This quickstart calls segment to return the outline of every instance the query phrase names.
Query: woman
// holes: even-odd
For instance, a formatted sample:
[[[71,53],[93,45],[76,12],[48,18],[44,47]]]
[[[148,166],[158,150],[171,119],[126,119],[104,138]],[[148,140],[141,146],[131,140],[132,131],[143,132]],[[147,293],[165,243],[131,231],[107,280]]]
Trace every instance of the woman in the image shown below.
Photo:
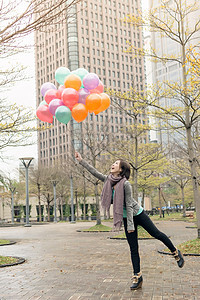
[[[109,211],[111,203],[113,203],[113,219],[114,227],[119,230],[121,227],[123,221],[124,224],[125,232],[130,249],[134,275],[132,276],[133,283],[130,288],[133,290],[140,288],[142,285],[143,280],[140,268],[140,258],[138,248],[138,238],[137,229],[138,225],[142,226],[150,235],[164,243],[170,250],[174,256],[179,267],[182,268],[184,264],[184,260],[180,251],[176,249],[169,238],[156,227],[140,205],[134,199],[132,196],[132,188],[130,183],[128,180],[130,176],[130,165],[126,161],[119,159],[112,164],[109,175],[107,176],[99,172],[85,161],[78,152],[75,152],[75,157],[79,163],[98,179],[104,182],[101,198],[101,203],[103,208]]]

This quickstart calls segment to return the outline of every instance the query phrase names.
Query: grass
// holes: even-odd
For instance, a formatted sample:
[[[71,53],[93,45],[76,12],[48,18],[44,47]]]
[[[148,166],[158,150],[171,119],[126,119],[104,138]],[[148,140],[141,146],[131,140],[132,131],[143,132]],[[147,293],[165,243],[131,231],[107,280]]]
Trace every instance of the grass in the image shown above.
[[[200,239],[197,238],[197,239],[187,241],[178,245],[177,246],[178,249],[184,254],[200,254]],[[164,251],[169,252],[168,248],[166,249],[164,249]]]
[[[147,231],[140,226],[138,226],[138,238],[153,238]],[[122,238],[126,239],[126,236],[124,231],[123,233],[113,237],[113,238],[117,238],[121,239]]]
[[[179,213],[169,213],[169,216],[165,211],[165,217],[160,218],[160,215],[155,215],[153,216],[149,215],[149,217],[150,217],[152,221],[164,221],[175,220],[191,222],[196,222],[196,212],[194,212],[194,218],[187,217],[183,217],[182,213],[178,212]]]
[[[100,225],[96,225],[89,228],[90,229],[85,229],[81,231],[87,231],[94,232],[98,231],[99,232],[111,231],[112,229],[112,228],[101,224]]]
[[[8,257],[0,256],[0,267],[2,265],[11,264],[17,262],[17,258],[12,257]]]
[[[0,240],[0,245],[2,245],[10,243],[10,241],[8,240]]]

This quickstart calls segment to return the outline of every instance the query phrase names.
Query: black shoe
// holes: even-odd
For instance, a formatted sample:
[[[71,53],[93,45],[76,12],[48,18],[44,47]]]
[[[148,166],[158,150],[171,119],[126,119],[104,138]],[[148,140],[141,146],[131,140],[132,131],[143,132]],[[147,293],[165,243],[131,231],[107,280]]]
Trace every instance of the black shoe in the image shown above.
[[[131,290],[135,290],[140,288],[142,287],[143,279],[141,273],[142,272],[135,274],[134,274],[132,278],[133,282],[133,284],[130,288]]]
[[[184,265],[184,259],[182,253],[181,254],[180,250],[176,249],[176,251],[172,253],[174,257],[177,262],[178,265],[181,269]]]

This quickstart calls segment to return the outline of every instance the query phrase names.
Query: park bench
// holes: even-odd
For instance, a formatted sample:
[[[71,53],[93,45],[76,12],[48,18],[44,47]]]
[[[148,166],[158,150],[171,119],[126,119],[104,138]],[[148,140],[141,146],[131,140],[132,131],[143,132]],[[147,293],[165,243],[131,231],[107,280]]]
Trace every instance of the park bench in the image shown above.
[[[186,211],[186,217],[194,218],[194,211]]]

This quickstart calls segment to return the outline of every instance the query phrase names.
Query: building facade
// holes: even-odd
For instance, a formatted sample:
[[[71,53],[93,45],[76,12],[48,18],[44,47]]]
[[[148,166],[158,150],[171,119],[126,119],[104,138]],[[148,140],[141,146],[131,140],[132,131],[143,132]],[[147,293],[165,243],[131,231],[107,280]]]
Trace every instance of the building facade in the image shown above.
[[[82,1],[64,15],[64,19],[53,26],[47,26],[45,30],[37,31],[35,35],[36,51],[36,76],[37,98],[37,106],[43,100],[40,92],[40,88],[42,84],[49,81],[57,85],[54,78],[56,69],[62,66],[68,67],[71,71],[81,67],[85,68],[90,72],[96,73],[105,86],[123,92],[130,90],[134,82],[135,87],[140,91],[144,90],[145,82],[145,67],[143,58],[132,57],[129,53],[126,53],[127,41],[136,47],[142,47],[143,43],[143,39],[142,30],[122,21],[128,14],[137,14],[140,9],[140,1],[136,0],[89,0]],[[125,138],[125,134],[121,129],[133,123],[132,118],[122,111],[111,105],[111,107],[98,115],[90,114],[82,123],[78,123],[72,120],[66,125],[60,123],[54,119],[53,126],[49,126],[38,134],[38,156],[39,162],[46,166],[52,165],[55,160],[66,161],[73,148],[84,151],[84,147],[81,139],[74,135],[74,131],[81,133],[86,125],[91,129],[97,139],[103,139],[108,132],[110,133],[108,139],[115,140]],[[145,113],[139,116],[139,122],[145,124],[147,120]],[[149,139],[148,133],[141,137],[140,142],[147,143]],[[124,101],[121,104],[125,107],[129,105]],[[39,127],[45,124],[38,121]]]
[[[182,52],[181,39],[186,39],[186,34],[188,37],[190,32],[197,30],[197,32],[189,39],[185,46],[185,54],[190,47],[198,45],[196,49],[199,48],[199,33],[197,23],[198,25],[199,19],[200,6],[195,0],[181,1],[183,0],[175,1],[170,0],[164,2],[160,0],[149,0],[149,7],[156,12],[158,20],[162,20],[161,26],[164,26],[168,24],[174,34],[166,34],[158,32],[159,30],[151,32],[151,47],[155,50],[158,57],[167,59],[155,60],[151,61],[152,72],[150,76],[154,85],[165,84],[166,89],[168,88],[168,84],[177,84],[177,88],[183,84],[183,69],[182,64],[178,62],[182,60]],[[177,119],[171,117],[169,122],[164,121],[161,119],[154,120],[154,124],[156,124],[156,131],[153,132],[154,139],[158,142],[169,148],[175,144],[183,145],[185,138],[185,129],[181,130],[182,123],[177,121]],[[184,105],[184,101],[181,98],[181,94],[177,93],[174,97],[160,97],[159,101],[159,105],[163,107],[170,108],[176,107],[177,109],[183,109]],[[181,23],[181,16],[179,10],[179,8],[182,13],[183,18]],[[166,5],[166,9],[162,9],[162,5]],[[178,127],[178,131],[174,129]]]

